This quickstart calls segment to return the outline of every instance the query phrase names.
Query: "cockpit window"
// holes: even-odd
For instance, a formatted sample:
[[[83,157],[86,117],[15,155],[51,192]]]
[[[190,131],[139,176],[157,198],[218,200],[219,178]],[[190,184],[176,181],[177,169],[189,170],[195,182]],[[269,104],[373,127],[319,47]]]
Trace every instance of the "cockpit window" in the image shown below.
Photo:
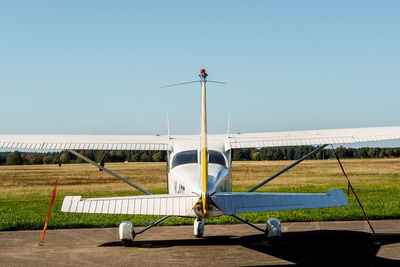
[[[187,151],[181,152],[175,155],[175,156],[172,163],[172,168],[173,168],[179,165],[193,163],[198,163],[198,157],[197,150],[189,150],[191,151]]]
[[[209,156],[208,161],[210,163],[218,164],[221,165],[226,166],[226,162],[224,157],[221,152],[210,150],[208,152]]]

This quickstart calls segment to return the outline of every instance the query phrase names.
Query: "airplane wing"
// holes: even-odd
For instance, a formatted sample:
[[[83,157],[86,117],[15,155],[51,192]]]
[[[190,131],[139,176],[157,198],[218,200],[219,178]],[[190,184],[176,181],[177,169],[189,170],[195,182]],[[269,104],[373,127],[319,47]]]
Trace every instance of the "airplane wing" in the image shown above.
[[[160,215],[183,216],[189,216],[194,207],[199,199],[199,196],[195,194],[182,194],[176,195],[160,194],[158,195],[132,196],[124,197],[92,198],[86,199],[82,199],[81,196],[66,196],[64,199],[61,210],[62,212],[81,213],[119,214],[144,215]]]
[[[238,213],[273,211],[284,210],[303,209],[322,208],[331,207],[348,206],[348,202],[342,190],[328,190],[326,194],[322,193],[250,193],[246,192],[242,193],[238,192],[222,192],[211,195],[211,199],[220,210],[226,215],[234,215]]]
[[[225,150],[240,148],[259,148],[266,147],[289,146],[315,145],[332,144],[345,144],[361,142],[376,141],[396,139],[400,139],[400,126],[394,127],[383,127],[361,128],[338,129],[322,130],[293,131],[279,132],[254,133],[240,134],[234,134],[225,139]]]
[[[165,150],[170,150],[170,142],[167,136],[135,135],[41,135],[37,134],[27,135],[12,134],[6,135],[0,135],[0,148],[15,149],[48,150],[62,150],[66,149],[87,150],[156,150],[160,151]]]

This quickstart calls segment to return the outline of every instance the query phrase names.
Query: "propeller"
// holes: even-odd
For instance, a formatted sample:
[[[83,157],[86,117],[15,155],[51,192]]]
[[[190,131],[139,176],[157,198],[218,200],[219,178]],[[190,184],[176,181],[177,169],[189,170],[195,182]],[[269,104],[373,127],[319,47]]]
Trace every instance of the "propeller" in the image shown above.
[[[175,84],[168,85],[160,87],[161,88],[165,88],[170,87],[183,85],[188,84],[198,83],[202,81],[199,80],[197,81],[187,82]],[[216,81],[207,80],[207,82],[221,84],[227,84],[226,82]]]
[[[199,76],[201,80],[194,81],[188,82],[186,82],[174,84],[163,86],[160,88],[165,88],[170,87],[183,85],[187,84],[191,84],[199,82],[208,82],[220,84],[228,84],[225,82],[218,81],[206,80],[206,78],[208,75],[205,71],[205,69],[202,69]]]
[[[207,80],[207,82],[215,83],[222,84],[228,84],[225,82],[217,81]]]
[[[195,81],[187,82],[182,83],[174,84],[163,86],[161,88],[171,87],[174,86],[178,86],[188,84],[197,83],[201,81],[199,80]]]

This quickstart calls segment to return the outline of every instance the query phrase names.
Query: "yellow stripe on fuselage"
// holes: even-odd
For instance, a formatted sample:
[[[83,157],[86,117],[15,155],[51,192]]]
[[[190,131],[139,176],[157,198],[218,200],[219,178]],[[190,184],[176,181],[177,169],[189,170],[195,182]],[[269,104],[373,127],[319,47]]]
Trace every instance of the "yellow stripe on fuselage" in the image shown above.
[[[208,171],[207,148],[207,142],[206,119],[206,83],[204,80],[202,83],[202,142],[201,157],[201,161],[202,167],[201,165],[202,183],[202,206],[204,217],[208,216],[207,215],[208,205],[207,206],[208,194],[207,188],[208,184]]]

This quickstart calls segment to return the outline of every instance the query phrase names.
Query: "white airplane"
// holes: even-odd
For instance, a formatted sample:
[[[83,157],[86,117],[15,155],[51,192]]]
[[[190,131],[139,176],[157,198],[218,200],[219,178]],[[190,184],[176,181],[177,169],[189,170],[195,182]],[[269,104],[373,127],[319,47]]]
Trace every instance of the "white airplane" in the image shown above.
[[[201,237],[204,233],[204,218],[225,215],[229,215],[265,233],[267,237],[281,236],[280,222],[276,219],[269,219],[265,230],[237,216],[240,213],[347,206],[348,202],[342,190],[329,190],[325,193],[255,193],[252,192],[330,144],[346,144],[360,142],[396,139],[400,139],[400,127],[385,127],[321,130],[277,132],[242,134],[219,134],[207,135],[206,96],[206,88],[207,80],[207,74],[203,68],[199,76],[202,90],[201,113],[201,135],[189,135],[163,136],[107,135],[0,135],[0,148],[38,150],[66,150],[114,176],[141,191],[146,195],[122,197],[94,198],[84,199],[80,196],[66,196],[61,207],[62,212],[84,213],[147,215],[164,215],[161,219],[138,231],[134,231],[132,223],[127,221],[121,223],[119,229],[120,240],[125,244],[132,242],[136,236],[171,216],[194,217],[194,236]],[[168,194],[155,195],[97,163],[76,152],[76,150],[152,150],[168,152]],[[253,148],[316,145],[316,149],[254,187],[247,192],[232,192],[231,158],[231,150],[239,148]]]

